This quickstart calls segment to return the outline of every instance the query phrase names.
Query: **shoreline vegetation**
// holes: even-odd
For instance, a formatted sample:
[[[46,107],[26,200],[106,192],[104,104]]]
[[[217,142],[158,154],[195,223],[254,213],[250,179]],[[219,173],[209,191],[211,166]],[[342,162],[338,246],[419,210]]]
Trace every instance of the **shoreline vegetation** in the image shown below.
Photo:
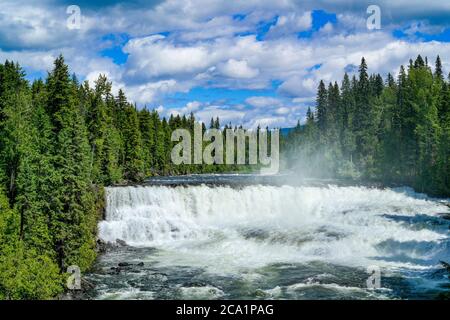
[[[197,173],[248,172],[256,168],[246,165],[172,165],[169,154],[175,142],[171,142],[171,131],[180,128],[193,130],[195,119],[193,114],[163,118],[154,110],[140,109],[128,102],[122,89],[115,97],[111,91],[112,84],[102,74],[92,88],[88,82],[79,83],[75,75],[71,76],[61,55],[46,79],[29,83],[20,65],[7,61],[0,65],[0,252],[0,299],[52,299],[64,293],[67,266],[78,265],[82,273],[90,269],[97,257],[96,239],[97,223],[104,213],[104,186],[142,183],[146,177]],[[301,166],[308,169],[305,175],[321,177],[403,184],[433,195],[450,195],[450,85],[442,73],[442,67],[439,57],[434,72],[420,56],[405,70],[402,66],[398,80],[389,75],[385,83],[380,75],[369,75],[363,58],[358,75],[351,79],[346,75],[340,89],[336,82],[327,88],[320,83],[315,113],[309,110],[306,125],[299,125],[281,140],[282,168],[296,170]],[[231,123],[221,127],[220,119],[211,119],[210,128],[232,128]],[[202,132],[208,130],[203,123]]]

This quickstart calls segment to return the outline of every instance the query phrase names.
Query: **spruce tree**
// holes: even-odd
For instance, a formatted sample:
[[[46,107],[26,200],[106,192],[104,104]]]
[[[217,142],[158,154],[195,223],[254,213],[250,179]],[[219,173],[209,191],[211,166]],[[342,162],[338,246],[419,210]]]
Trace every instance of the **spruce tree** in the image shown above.
[[[439,81],[442,82],[444,81],[444,76],[442,67],[442,63],[439,54],[436,59],[435,65],[434,78]]]
[[[150,111],[145,108],[139,112],[139,121],[143,152],[144,170],[145,175],[148,176],[152,174],[152,169],[154,162],[154,152],[153,154],[154,149],[155,137],[156,132],[155,131],[155,127]]]
[[[122,132],[122,135],[124,143],[124,174],[125,178],[131,181],[136,182],[142,181],[145,178],[144,169],[142,142],[138,116],[136,108],[131,104],[127,104],[124,110],[124,120]]]
[[[316,106],[317,120],[318,126],[320,131],[323,132],[326,130],[327,126],[327,108],[328,102],[327,91],[325,85],[323,81],[320,81],[316,101]]]
[[[53,142],[55,146],[53,157],[53,162],[55,173],[52,179],[53,186],[51,200],[51,221],[50,230],[53,240],[59,266],[63,271],[68,266],[74,264],[85,270],[91,265],[95,258],[95,248],[94,234],[96,219],[93,191],[91,185],[91,155],[84,118],[81,112],[78,96],[77,87],[72,81],[69,75],[68,68],[62,56],[56,59],[53,70],[49,75],[47,82],[47,106],[53,127]]]

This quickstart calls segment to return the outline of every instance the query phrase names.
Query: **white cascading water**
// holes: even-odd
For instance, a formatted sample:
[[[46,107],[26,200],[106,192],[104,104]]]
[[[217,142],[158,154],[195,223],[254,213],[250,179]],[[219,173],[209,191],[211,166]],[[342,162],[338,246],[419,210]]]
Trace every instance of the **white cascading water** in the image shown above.
[[[187,263],[211,269],[217,272],[232,271],[246,266],[257,267],[273,263],[301,263],[311,261],[320,261],[342,265],[363,267],[374,264],[386,267],[420,269],[434,266],[441,260],[448,258],[448,225],[429,223],[440,214],[450,212],[449,208],[440,202],[415,193],[408,189],[399,190],[358,187],[316,187],[268,186],[257,185],[240,188],[199,186],[179,187],[152,186],[107,188],[106,220],[99,224],[99,236],[103,241],[114,242],[119,238],[132,246],[161,248],[167,263]]]

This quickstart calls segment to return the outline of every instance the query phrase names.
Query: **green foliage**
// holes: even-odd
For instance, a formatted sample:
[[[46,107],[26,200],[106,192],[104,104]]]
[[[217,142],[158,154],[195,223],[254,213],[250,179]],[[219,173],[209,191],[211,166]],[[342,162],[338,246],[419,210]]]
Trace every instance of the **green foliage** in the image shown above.
[[[62,292],[66,269],[70,264],[78,265],[82,271],[88,270],[96,258],[95,245],[96,227],[104,206],[103,186],[127,181],[138,182],[153,175],[222,172],[248,169],[248,166],[219,164],[211,165],[184,164],[176,166],[171,163],[170,154],[174,144],[171,140],[172,131],[181,128],[189,130],[193,138],[195,118],[177,115],[161,119],[157,111],[139,110],[127,100],[122,89],[115,98],[111,91],[111,84],[104,76],[100,76],[92,89],[87,82],[80,85],[60,55],[45,82],[38,80],[30,85],[24,78],[24,73],[18,65],[8,61],[0,66],[0,299],[50,299]],[[407,69],[401,67],[397,81],[389,74],[385,84],[380,75],[369,75],[366,63],[362,60],[358,76],[351,78],[346,74],[340,87],[337,83],[320,83],[317,96],[316,113],[308,110],[306,124],[297,126],[281,143],[282,152],[292,155],[285,166],[301,168],[303,175],[357,179],[375,179],[387,182],[406,183],[426,193],[450,195],[450,83],[444,76],[439,56],[433,73],[421,56],[411,62]],[[210,128],[221,129],[220,118],[211,118]],[[202,134],[207,129],[203,123]]]
[[[6,190],[7,199],[3,194],[0,230],[2,253],[0,260],[0,296],[9,299],[45,299],[53,297],[62,290],[62,275],[66,267],[71,264],[78,264],[83,271],[89,268],[95,258],[95,228],[97,221],[95,202],[95,194],[92,190],[92,155],[87,134],[85,110],[80,101],[80,89],[70,76],[61,56],[55,62],[55,68],[49,75],[46,84],[38,80],[30,87],[23,77],[20,67],[9,63],[0,68],[1,105],[0,140],[0,164],[1,190]],[[11,209],[7,209],[6,202]]]
[[[68,265],[78,265],[82,271],[88,270],[96,259],[95,242],[97,221],[101,217],[104,207],[103,185],[129,182],[139,182],[151,175],[176,174],[240,170],[240,166],[172,164],[170,159],[173,143],[171,139],[172,131],[181,128],[188,129],[193,137],[195,119],[193,115],[189,117],[171,116],[169,120],[160,117],[156,111],[140,110],[127,101],[125,94],[121,89],[115,98],[111,91],[112,84],[101,74],[92,89],[87,82],[80,85],[75,76],[71,76],[62,56],[54,61],[54,67],[45,81],[37,80],[30,85],[24,78],[24,73],[19,65],[7,61],[0,66],[0,299],[51,299],[64,290],[63,283]],[[220,120],[212,119],[212,128],[220,129]]]
[[[17,245],[10,245],[4,248],[3,254],[0,259],[0,299],[52,299],[58,294],[62,292],[62,278],[57,265],[52,258],[45,255],[38,254],[33,250],[25,249],[22,243],[18,242]]]
[[[44,254],[40,254],[35,249],[25,246],[25,243],[19,238],[20,224],[21,226],[20,216],[16,210],[10,209],[8,201],[3,191],[0,188],[0,251],[2,254],[0,256],[0,299],[49,299],[61,292],[62,279],[58,267],[52,258]]]
[[[330,84],[327,90],[323,82],[319,84],[316,105],[316,114],[308,112],[306,125],[297,127],[282,144],[286,158],[291,159],[286,166],[291,166],[309,164],[302,170],[313,176],[380,180],[386,182],[406,183],[423,192],[438,195],[450,195],[450,131],[450,83],[444,79],[441,59],[437,58],[434,74],[420,55],[415,61],[411,61],[407,71],[401,66],[397,83],[389,73],[385,84],[380,75],[369,75],[364,57],[359,68],[359,75],[351,80],[345,73],[340,92],[336,84]]]
[[[142,148],[142,144],[141,133],[139,124],[138,113],[136,109],[133,105],[129,104],[124,108],[124,128],[122,132],[124,143],[124,174],[126,179],[136,182],[142,181],[144,178],[144,154]]]
[[[89,217],[95,213],[95,203],[91,188],[92,178],[92,157],[85,122],[78,99],[78,87],[70,78],[67,67],[64,63],[63,58],[59,57],[55,62],[55,67],[48,79],[48,97],[47,106],[53,113],[53,143],[56,147],[53,156],[54,173],[53,186],[51,194],[51,214],[50,233],[53,238],[53,245],[57,255],[59,267],[63,270],[73,263],[82,266],[89,264],[83,258],[89,254],[80,254],[80,248],[87,243],[91,245],[91,250],[94,251],[93,236],[89,227]],[[58,99],[52,96],[52,92],[57,92]],[[61,95],[62,91],[66,95]]]

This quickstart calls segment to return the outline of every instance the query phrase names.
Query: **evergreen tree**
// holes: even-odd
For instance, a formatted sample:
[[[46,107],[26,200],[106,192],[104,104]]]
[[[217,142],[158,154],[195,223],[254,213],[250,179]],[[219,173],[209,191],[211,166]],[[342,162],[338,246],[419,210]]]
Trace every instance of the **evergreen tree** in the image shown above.
[[[436,59],[435,65],[435,69],[434,74],[435,79],[441,82],[445,81],[444,80],[444,76],[442,67],[442,63],[439,54]]]
[[[325,131],[327,127],[327,108],[328,102],[327,91],[325,87],[324,81],[320,81],[316,100],[317,120],[318,126],[320,131]]]
[[[154,171],[159,174],[163,174],[165,167],[165,156],[166,152],[165,137],[165,133],[159,115],[157,111],[153,111],[151,115],[152,117],[152,121],[155,127],[155,131],[154,140],[152,146],[152,152],[154,160],[153,167]]]
[[[37,81],[31,90],[24,78],[24,74],[17,64],[7,63],[6,67],[0,66],[1,109],[0,136],[0,176],[8,189],[11,197],[8,201],[3,192],[4,188],[0,185],[0,253],[0,298],[16,299],[20,298],[37,299],[51,298],[60,291],[61,285],[59,271],[54,259],[52,247],[52,239],[48,229],[48,203],[51,198],[48,191],[50,186],[48,176],[52,174],[49,155],[50,146],[48,137],[50,133],[49,122],[42,104],[43,81]]]
[[[55,62],[53,71],[49,75],[47,82],[47,107],[50,113],[53,127],[53,142],[55,146],[53,157],[53,162],[55,174],[52,179],[51,218],[50,232],[53,238],[54,246],[57,255],[59,267],[63,270],[68,266],[73,264],[77,265],[83,270],[87,269],[95,259],[94,245],[95,247],[94,235],[96,216],[93,193],[91,186],[91,155],[84,118],[81,113],[77,92],[77,87],[72,81],[69,75],[68,68],[61,55]]]
[[[124,110],[124,122],[122,131],[122,135],[124,143],[124,175],[126,179],[136,182],[144,180],[144,164],[143,159],[144,157],[142,147],[142,141],[138,116],[136,108],[128,103]]]
[[[145,108],[139,112],[139,119],[140,131],[142,139],[143,157],[144,167],[144,174],[149,177],[152,173],[152,168],[154,164],[154,152],[153,154],[155,139],[155,127],[150,111]]]
[[[172,165],[170,157],[172,148],[171,133],[178,128],[188,129],[192,135],[196,120],[194,115],[172,115],[169,120],[161,119],[157,111],[139,110],[128,102],[125,93],[121,89],[115,99],[111,92],[111,83],[101,75],[92,87],[86,82],[80,85],[75,75],[70,75],[61,55],[45,81],[37,80],[30,86],[20,66],[7,60],[0,67],[0,299],[46,299],[61,293],[67,265],[75,264],[87,271],[95,258],[95,238],[97,221],[103,202],[102,186],[114,184],[123,180],[138,182],[147,176],[161,174],[183,174],[193,172],[220,172],[232,170],[248,170],[248,166],[202,165]],[[362,178],[407,184],[421,191],[437,195],[450,195],[450,79],[444,79],[441,59],[437,57],[434,73],[428,65],[428,59],[418,56],[407,68],[401,67],[397,81],[388,73],[385,83],[379,74],[368,75],[365,59],[361,61],[358,77],[345,74],[340,88],[335,81],[326,88],[323,81],[319,83],[315,114],[308,108],[305,124],[298,123],[281,142],[283,151],[292,155],[287,160],[287,166],[299,166],[304,174],[321,177]],[[220,119],[211,119],[210,128],[220,129]],[[202,134],[206,133],[206,125],[202,122]],[[231,123],[225,125],[224,129],[232,129]]]
[[[355,112],[355,99],[354,92],[352,89],[351,83],[347,73],[345,73],[341,89],[341,97],[342,119],[342,148],[345,160],[352,162],[354,152],[356,148],[355,144],[355,140],[353,128],[353,119]]]
[[[383,181],[405,183],[410,185],[421,191],[433,194],[448,194],[449,188],[450,140],[449,83],[443,77],[442,62],[437,58],[434,74],[428,64],[428,58],[423,59],[420,55],[414,60],[410,60],[407,71],[401,66],[397,82],[388,74],[385,84],[380,74],[368,75],[365,59],[361,61],[358,78],[354,77],[350,80],[346,74],[339,93],[336,84],[330,84],[326,90],[322,80],[319,86],[316,104],[317,116],[315,120],[308,111],[306,125],[296,127],[283,144],[283,148],[308,164],[312,168],[319,165],[322,170],[309,170],[319,176],[323,176],[324,171],[327,176],[378,179]],[[315,122],[320,140],[308,132],[307,128],[312,126]]]

